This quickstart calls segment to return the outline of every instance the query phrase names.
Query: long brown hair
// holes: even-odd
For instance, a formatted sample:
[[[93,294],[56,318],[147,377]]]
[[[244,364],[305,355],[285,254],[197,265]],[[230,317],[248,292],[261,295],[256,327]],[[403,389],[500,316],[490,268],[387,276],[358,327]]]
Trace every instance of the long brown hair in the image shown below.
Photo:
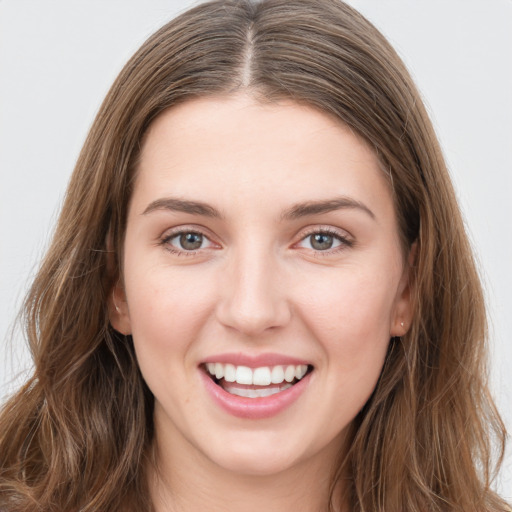
[[[138,370],[131,339],[117,334],[109,325],[108,297],[119,275],[123,237],[141,139],[152,120],[164,110],[190,98],[246,90],[264,102],[286,98],[318,108],[351,127],[373,147],[392,186],[402,242],[407,251],[415,242],[414,282],[416,315],[407,336],[391,341],[380,380],[371,398],[354,422],[352,444],[333,479],[332,499],[339,479],[349,474],[348,497],[353,511],[505,511],[507,506],[489,487],[503,454],[505,430],[488,392],[486,381],[486,316],[480,283],[447,170],[433,129],[417,91],[402,62],[381,34],[362,15],[338,0],[220,0],[201,5],[176,18],[150,37],[123,69],[103,103],[77,162],[53,241],[24,305],[26,330],[35,364],[34,377],[4,405],[0,418],[0,509],[10,511],[88,511],[151,510],[146,474],[153,438],[153,399]]]

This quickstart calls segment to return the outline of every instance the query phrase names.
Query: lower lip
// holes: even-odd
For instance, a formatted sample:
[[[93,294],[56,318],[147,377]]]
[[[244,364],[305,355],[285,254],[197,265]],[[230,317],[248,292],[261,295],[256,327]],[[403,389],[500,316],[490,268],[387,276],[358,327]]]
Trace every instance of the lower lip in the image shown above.
[[[230,394],[212,380],[204,371],[200,370],[200,373],[206,388],[210,395],[217,404],[227,412],[232,415],[241,418],[255,420],[269,418],[277,415],[297,401],[308,385],[310,380],[311,372],[293,386],[283,391],[267,397],[249,398]]]

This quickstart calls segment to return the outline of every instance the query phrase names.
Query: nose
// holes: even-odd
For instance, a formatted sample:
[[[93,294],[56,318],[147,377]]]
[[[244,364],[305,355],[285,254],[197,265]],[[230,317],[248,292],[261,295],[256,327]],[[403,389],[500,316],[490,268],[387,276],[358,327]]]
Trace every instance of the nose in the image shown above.
[[[291,311],[290,304],[286,297],[286,287],[276,258],[269,256],[269,252],[259,248],[247,248],[229,259],[227,271],[221,277],[219,285],[220,300],[217,306],[217,317],[219,322],[228,328],[233,329],[246,336],[253,337],[260,335],[270,330],[285,326],[291,320]]]

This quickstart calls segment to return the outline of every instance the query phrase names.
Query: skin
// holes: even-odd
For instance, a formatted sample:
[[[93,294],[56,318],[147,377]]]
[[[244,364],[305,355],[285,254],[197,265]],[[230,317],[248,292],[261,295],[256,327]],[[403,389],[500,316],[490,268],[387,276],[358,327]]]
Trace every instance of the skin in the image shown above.
[[[121,333],[132,334],[141,371],[155,398],[156,453],[159,467],[151,483],[157,510],[226,510],[251,511],[326,510],[329,478],[337,453],[342,449],[349,425],[371,395],[380,373],[391,336],[403,336],[410,322],[411,309],[407,267],[400,244],[391,192],[373,150],[343,124],[316,110],[289,102],[263,104],[242,93],[234,96],[195,99],[162,113],[152,124],[144,140],[126,230],[122,279],[113,291],[112,324]],[[233,417],[213,402],[200,377],[200,363],[210,356],[227,352],[253,355],[271,352],[303,359],[315,367],[307,387],[296,402],[272,418],[253,420]],[[342,198],[353,205],[300,216],[289,215],[295,205]],[[162,207],[164,197],[205,203],[218,212],[218,217]],[[203,234],[199,250],[184,250],[178,231]],[[319,250],[310,235],[321,232],[332,235],[332,248]]]

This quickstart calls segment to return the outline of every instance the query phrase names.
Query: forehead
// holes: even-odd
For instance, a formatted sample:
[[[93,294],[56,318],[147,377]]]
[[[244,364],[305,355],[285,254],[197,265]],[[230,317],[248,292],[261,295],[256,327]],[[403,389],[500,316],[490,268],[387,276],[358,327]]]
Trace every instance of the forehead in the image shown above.
[[[261,205],[262,194],[274,202],[301,201],[330,197],[343,194],[375,204],[383,199],[391,200],[388,184],[375,153],[364,140],[356,135],[343,123],[315,109],[289,101],[274,103],[260,103],[245,94],[225,97],[212,97],[191,100],[164,112],[152,123],[144,139],[140,156],[134,198],[155,195],[192,196],[196,199],[224,203],[221,207],[239,202],[248,206],[256,196]]]

